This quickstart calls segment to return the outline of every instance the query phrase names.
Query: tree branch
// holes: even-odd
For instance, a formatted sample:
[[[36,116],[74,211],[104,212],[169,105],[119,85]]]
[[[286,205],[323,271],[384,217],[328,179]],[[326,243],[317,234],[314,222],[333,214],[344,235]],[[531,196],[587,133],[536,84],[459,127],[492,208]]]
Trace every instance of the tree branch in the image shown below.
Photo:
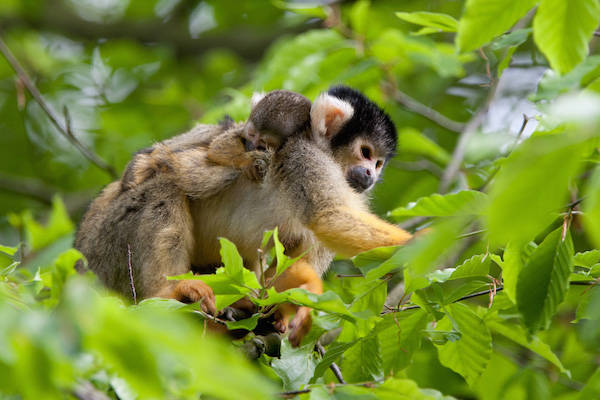
[[[455,121],[443,115],[437,111],[427,106],[403,92],[398,89],[391,81],[384,84],[384,88],[393,99],[404,106],[407,109],[412,112],[420,115],[426,118],[440,126],[451,131],[459,133],[463,131],[465,124],[460,122]]]
[[[65,105],[64,112],[64,119],[59,117],[50,104],[46,101],[22,66],[14,56],[0,36],[0,51],[16,73],[25,87],[42,109],[48,116],[52,123],[65,138],[78,149],[82,155],[95,165],[109,174],[115,180],[118,176],[114,168],[107,163],[91,150],[84,146],[75,136],[71,130],[68,112]]]
[[[344,380],[342,375],[341,370],[338,365],[334,362],[333,361],[329,367],[332,371],[338,380],[340,384],[346,384],[345,380]],[[325,351],[324,346],[317,342],[315,346],[315,347],[321,356],[322,357],[324,357],[325,353]]]
[[[503,290],[503,286],[498,286],[498,287],[490,289],[483,291],[473,293],[462,297],[452,302],[454,303],[469,299],[480,296],[485,295]],[[421,307],[417,305],[406,306],[408,307],[396,308],[387,308],[380,313],[383,315],[390,313],[405,311],[414,309],[418,309]],[[595,280],[593,281],[575,281],[569,282],[570,285],[577,286],[593,286],[599,283]]]

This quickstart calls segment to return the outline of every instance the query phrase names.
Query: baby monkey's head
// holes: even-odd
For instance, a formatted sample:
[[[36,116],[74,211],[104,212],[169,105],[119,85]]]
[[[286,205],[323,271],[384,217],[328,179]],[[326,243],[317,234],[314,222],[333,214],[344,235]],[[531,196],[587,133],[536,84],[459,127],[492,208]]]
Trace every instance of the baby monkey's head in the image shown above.
[[[252,109],[248,120],[244,128],[243,136],[246,140],[246,150],[255,150],[276,149],[280,147],[288,137],[310,129],[310,120],[311,102],[305,97],[297,93],[285,90],[277,90],[267,93],[257,93],[252,96]]]

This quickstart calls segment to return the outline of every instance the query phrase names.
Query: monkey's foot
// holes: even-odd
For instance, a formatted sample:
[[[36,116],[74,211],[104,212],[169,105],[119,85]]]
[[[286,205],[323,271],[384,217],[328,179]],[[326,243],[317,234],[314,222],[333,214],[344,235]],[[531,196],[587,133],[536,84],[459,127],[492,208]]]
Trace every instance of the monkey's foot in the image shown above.
[[[298,347],[304,337],[310,330],[312,326],[312,318],[310,312],[310,308],[306,307],[299,307],[296,314],[292,320],[289,324],[290,333],[288,338],[293,347]]]
[[[199,280],[180,280],[177,284],[174,290],[173,296],[175,299],[185,303],[190,303],[201,302],[202,311],[215,315],[217,311],[216,309],[215,298],[213,291],[207,284]]]

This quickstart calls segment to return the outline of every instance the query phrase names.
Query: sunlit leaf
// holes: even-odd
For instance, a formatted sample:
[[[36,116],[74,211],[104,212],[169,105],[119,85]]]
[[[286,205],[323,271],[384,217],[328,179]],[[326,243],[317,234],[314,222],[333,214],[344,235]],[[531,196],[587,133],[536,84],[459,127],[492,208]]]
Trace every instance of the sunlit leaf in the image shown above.
[[[578,170],[582,154],[586,147],[580,143],[572,143],[567,137],[553,135],[551,136],[536,136],[529,139],[513,152],[502,166],[496,177],[489,195],[490,199],[487,215],[487,222],[490,238],[494,243],[505,243],[509,241],[524,242],[531,240],[556,217],[561,207],[567,203],[568,185],[570,180]],[[546,183],[552,181],[552,186]]]
[[[397,217],[402,216],[446,216],[471,215],[479,213],[487,201],[487,195],[481,192],[470,190],[464,190],[459,192],[445,195],[436,194],[426,197],[421,198],[405,207],[398,208],[390,212],[389,215]]]
[[[458,33],[456,37],[456,43],[459,50],[464,52],[475,49],[488,42],[493,38],[503,33],[508,30],[537,3],[537,0],[525,0],[517,2],[509,0],[467,0],[464,13],[459,22]]]
[[[600,19],[600,5],[597,0],[572,0],[568,1],[556,0],[542,0],[537,11],[533,22],[534,38],[537,45],[547,58],[552,68],[561,73],[565,73],[569,71],[582,61],[588,53],[588,44]]]
[[[410,13],[404,12],[397,12],[396,15],[401,19],[408,22],[426,27],[432,28],[434,32],[455,32],[458,27],[458,21],[450,15],[438,13],[426,12],[414,12]]]

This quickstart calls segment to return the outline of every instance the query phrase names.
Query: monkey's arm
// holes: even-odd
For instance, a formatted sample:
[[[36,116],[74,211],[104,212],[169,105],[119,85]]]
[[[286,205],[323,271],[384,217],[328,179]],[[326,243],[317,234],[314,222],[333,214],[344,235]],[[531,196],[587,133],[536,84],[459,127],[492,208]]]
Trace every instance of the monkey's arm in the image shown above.
[[[302,288],[317,294],[322,294],[323,290],[323,285],[321,279],[307,259],[303,257],[287,269],[274,283],[275,289],[279,292],[293,288]],[[312,325],[312,320],[309,307],[299,307],[287,303],[281,305],[277,317],[275,328],[281,331],[285,331],[288,325],[290,329],[289,340],[294,347],[298,346],[303,338],[308,332]],[[291,322],[288,320],[295,310],[295,315]]]

